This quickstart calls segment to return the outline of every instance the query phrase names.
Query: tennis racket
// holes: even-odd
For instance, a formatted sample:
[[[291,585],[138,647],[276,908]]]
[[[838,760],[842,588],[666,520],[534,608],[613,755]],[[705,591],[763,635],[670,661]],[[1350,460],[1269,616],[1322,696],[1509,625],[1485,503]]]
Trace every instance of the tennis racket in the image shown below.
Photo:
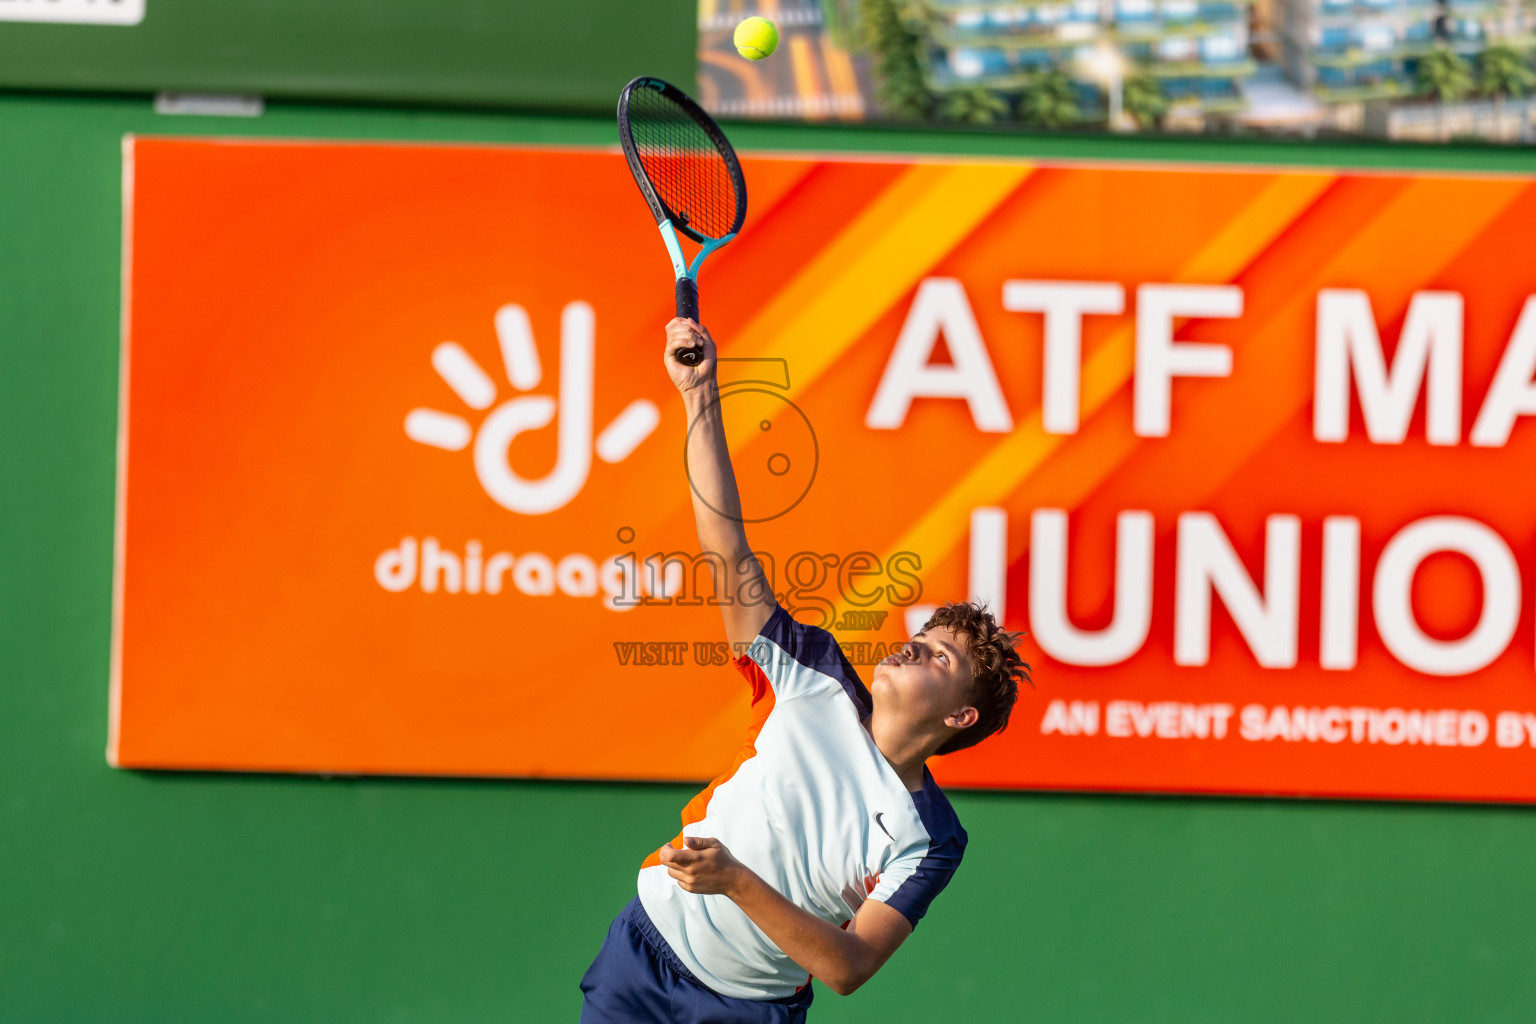
[[[697,273],[706,257],[735,238],[745,219],[747,199],[744,178],[734,150],[715,121],[680,89],[660,79],[642,76],[629,81],[620,95],[617,114],[621,146],[633,176],[656,221],[671,260],[676,282],[676,316],[700,322]],[[678,230],[702,246],[690,264],[685,260],[677,235]],[[702,357],[702,348],[681,350],[675,357],[685,365],[696,365]]]

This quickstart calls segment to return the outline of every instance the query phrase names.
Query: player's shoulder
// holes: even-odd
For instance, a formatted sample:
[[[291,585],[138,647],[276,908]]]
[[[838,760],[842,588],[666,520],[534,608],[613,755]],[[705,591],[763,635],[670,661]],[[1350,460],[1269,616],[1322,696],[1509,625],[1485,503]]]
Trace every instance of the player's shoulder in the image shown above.
[[[960,866],[968,838],[953,807],[930,773],[925,768],[923,789],[908,793],[922,826],[921,835],[901,836],[906,842],[881,874],[871,898],[881,901],[904,915],[915,929],[931,903],[948,885]]]
[[[963,851],[968,841],[968,836],[953,806],[930,772],[924,768],[924,789],[910,793],[919,818],[929,837],[930,847],[949,846],[958,854]]]
[[[747,653],[761,667],[779,697],[784,698],[831,690],[834,682],[855,706],[861,718],[872,711],[872,697],[833,635],[826,630],[800,621],[780,605],[776,606]]]

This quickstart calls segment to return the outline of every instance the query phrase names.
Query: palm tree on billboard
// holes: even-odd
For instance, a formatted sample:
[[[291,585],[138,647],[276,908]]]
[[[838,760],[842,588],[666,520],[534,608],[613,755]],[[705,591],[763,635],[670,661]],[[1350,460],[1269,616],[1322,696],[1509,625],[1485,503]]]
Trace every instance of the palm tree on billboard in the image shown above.
[[[905,3],[900,0],[859,0],[859,11],[864,47],[871,59],[871,70],[881,104],[886,112],[899,117],[926,118],[933,113],[934,98],[926,77],[926,26],[933,16],[923,3]]]
[[[1029,124],[1047,128],[1060,128],[1076,122],[1079,114],[1077,100],[1068,77],[1058,69],[1052,69],[1033,73],[1026,82],[1018,107],[1019,118]]]
[[[1488,47],[1479,57],[1477,67],[1478,88],[1483,94],[1493,96],[1495,107],[1495,124],[1501,126],[1503,122],[1504,102],[1507,96],[1518,97],[1524,95],[1536,81],[1536,73],[1520,52],[1504,43]]]
[[[858,30],[860,26],[860,0],[821,0],[822,23],[823,29],[838,47],[851,51],[859,48],[861,41],[858,37]]]
[[[939,112],[940,119],[947,121],[976,124],[991,123],[1008,115],[1009,106],[1000,96],[983,86],[974,85],[958,88],[945,94]]]
[[[1466,61],[1448,47],[1441,46],[1419,58],[1415,75],[1419,92],[1438,100],[1436,136],[1444,140],[1444,104],[1467,95],[1473,88],[1472,74]]]
[[[1123,88],[1123,108],[1130,117],[1134,118],[1140,128],[1145,129],[1158,127],[1171,105],[1158,77],[1146,72],[1141,72],[1126,79]]]

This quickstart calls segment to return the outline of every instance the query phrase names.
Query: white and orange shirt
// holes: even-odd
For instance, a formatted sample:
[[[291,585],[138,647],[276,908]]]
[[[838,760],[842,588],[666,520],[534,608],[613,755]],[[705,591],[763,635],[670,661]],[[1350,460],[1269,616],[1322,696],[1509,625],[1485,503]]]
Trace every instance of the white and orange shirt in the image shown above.
[[[732,768],[695,797],[684,810],[681,836],[712,837],[794,904],[839,927],[849,921],[867,898],[883,901],[916,925],[959,865],[967,839],[952,808],[926,769],[922,791],[908,792],[862,723],[872,710],[870,695],[829,632],[797,622],[780,606],[736,665],[753,685],[754,718],[748,740]],[[773,999],[791,996],[810,981],[807,974],[775,945],[727,896],[686,893],[668,874],[657,852],[647,859],[639,872],[638,891],[644,909],[683,964],[712,990],[737,998]]]

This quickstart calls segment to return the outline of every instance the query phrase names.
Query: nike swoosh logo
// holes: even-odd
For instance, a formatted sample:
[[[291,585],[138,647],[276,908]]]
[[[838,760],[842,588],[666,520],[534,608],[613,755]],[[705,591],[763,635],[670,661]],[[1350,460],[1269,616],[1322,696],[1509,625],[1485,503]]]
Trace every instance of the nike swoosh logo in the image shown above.
[[[878,812],[874,815],[877,826],[894,842],[894,837],[882,823],[883,812]]]

